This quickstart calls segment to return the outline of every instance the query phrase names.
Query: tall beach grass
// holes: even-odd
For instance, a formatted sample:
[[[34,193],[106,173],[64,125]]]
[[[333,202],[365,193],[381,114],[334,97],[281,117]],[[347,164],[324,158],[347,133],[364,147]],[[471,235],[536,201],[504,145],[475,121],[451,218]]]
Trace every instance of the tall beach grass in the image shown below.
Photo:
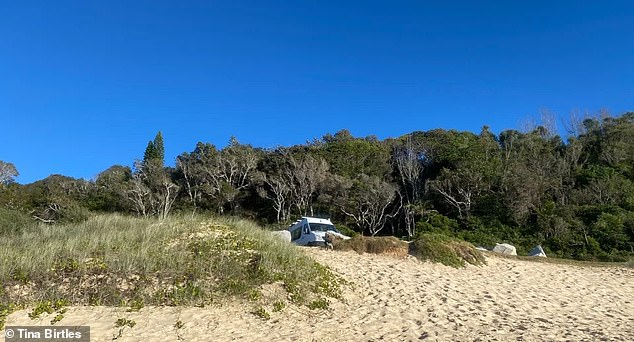
[[[279,304],[286,301],[310,307],[312,303],[340,297],[341,280],[326,268],[306,256],[296,247],[275,237],[252,222],[240,219],[197,216],[172,217],[165,220],[147,219],[110,214],[94,216],[84,223],[63,225],[32,224],[19,230],[2,232],[3,247],[0,251],[0,312],[9,307],[25,307],[36,303],[61,301],[76,305],[119,305],[140,307],[144,305],[205,305],[222,303],[237,297],[257,302],[268,301],[257,305]],[[274,298],[262,293],[264,286],[275,286],[281,289]]]

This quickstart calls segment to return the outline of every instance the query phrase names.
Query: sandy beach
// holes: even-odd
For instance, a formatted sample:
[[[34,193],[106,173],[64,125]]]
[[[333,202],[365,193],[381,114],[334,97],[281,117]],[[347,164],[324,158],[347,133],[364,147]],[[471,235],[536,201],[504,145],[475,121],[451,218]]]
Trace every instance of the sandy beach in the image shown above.
[[[328,265],[350,283],[344,290],[344,300],[332,302],[330,310],[322,311],[287,307],[281,312],[271,312],[271,320],[264,320],[253,315],[249,304],[228,304],[218,307],[191,308],[175,307],[145,307],[137,312],[126,312],[126,308],[71,307],[58,325],[90,325],[92,341],[134,341],[395,341],[634,341],[634,269],[611,267],[594,267],[536,262],[498,257],[487,254],[487,266],[458,269],[420,261],[410,257],[405,258],[306,248],[307,253],[320,262]],[[29,309],[10,314],[5,325],[50,325],[51,315],[34,321],[28,317]],[[114,323],[120,317],[136,322],[135,327],[117,328]]]

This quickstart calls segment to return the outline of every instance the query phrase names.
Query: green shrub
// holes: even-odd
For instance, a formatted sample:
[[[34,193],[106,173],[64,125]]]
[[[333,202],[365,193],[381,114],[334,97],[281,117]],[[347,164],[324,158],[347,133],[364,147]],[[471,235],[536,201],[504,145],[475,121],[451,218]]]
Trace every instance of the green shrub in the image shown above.
[[[91,215],[90,211],[86,208],[77,204],[73,203],[64,207],[60,215],[60,223],[80,223],[86,221]]]
[[[118,332],[115,336],[114,334],[112,340],[116,340],[122,337],[124,329],[127,327],[132,328],[137,324],[134,320],[130,320],[126,318],[119,318],[114,324],[115,328],[119,328]]]
[[[4,235],[13,234],[21,231],[27,227],[33,224],[33,220],[26,214],[22,212],[15,210],[11,210],[3,208],[0,208],[0,236]]]
[[[456,236],[457,238],[465,240],[474,244],[491,248],[494,247],[496,243],[511,243],[518,247],[518,243],[521,239],[520,228],[507,225],[496,219],[490,219],[474,217],[473,216],[465,221],[465,229],[459,232]],[[532,246],[526,248],[532,248]]]
[[[464,267],[466,263],[477,265],[481,265],[486,263],[484,256],[471,244],[465,241],[459,240],[440,234],[421,234],[414,240],[410,246],[410,253],[422,260],[428,260],[434,262],[438,262],[448,266],[457,267]]]
[[[64,307],[70,304],[67,300],[62,299],[58,299],[54,301],[47,300],[49,301],[42,301],[37,304],[34,308],[32,312],[27,315],[33,320],[38,319],[44,313],[51,314],[56,311],[63,315],[67,311],[65,311]]]
[[[338,226],[337,224],[337,228],[341,234],[351,237],[353,237],[359,235],[359,233],[352,229],[344,225],[339,224]]]
[[[4,329],[5,322],[7,317],[8,316],[13,312],[19,309],[19,307],[13,303],[0,303],[0,330]]]
[[[256,316],[264,320],[269,320],[271,317],[269,313],[262,307],[257,307],[252,313]]]
[[[276,312],[281,312],[285,307],[285,303],[282,301],[276,301],[273,306],[273,311]]]
[[[392,236],[372,237],[365,237],[361,235],[357,235],[348,240],[336,240],[332,247],[336,250],[353,250],[360,254],[366,253],[379,254],[388,254],[398,256],[406,256],[409,250],[408,243]]]
[[[617,249],[624,250],[628,245],[629,239],[624,224],[624,215],[620,215],[607,213],[602,213],[594,224],[591,225],[591,233],[593,236],[599,243],[602,249],[607,252],[611,251],[613,249]]]
[[[459,225],[457,221],[436,212],[431,212],[416,223],[416,228],[418,232],[423,233],[436,233],[449,235],[459,230]]]
[[[330,302],[328,299],[324,298],[320,298],[313,300],[308,306],[311,310],[315,310],[319,309],[323,310],[328,308],[330,304]]]

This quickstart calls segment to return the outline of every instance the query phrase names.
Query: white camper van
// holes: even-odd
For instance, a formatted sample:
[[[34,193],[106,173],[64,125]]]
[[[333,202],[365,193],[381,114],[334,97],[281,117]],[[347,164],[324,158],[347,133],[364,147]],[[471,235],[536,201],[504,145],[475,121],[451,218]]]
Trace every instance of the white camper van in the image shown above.
[[[327,231],[343,239],[348,239],[350,238],[340,233],[329,219],[310,217],[303,217],[291,225],[290,225],[288,229],[291,235],[291,241],[297,245],[306,246],[326,246],[325,235]]]

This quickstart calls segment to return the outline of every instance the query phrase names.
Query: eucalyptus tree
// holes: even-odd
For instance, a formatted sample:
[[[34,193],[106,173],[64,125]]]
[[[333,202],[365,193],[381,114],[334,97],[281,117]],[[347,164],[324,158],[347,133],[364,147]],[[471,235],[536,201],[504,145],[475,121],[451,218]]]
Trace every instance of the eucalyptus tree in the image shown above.
[[[431,166],[436,172],[427,183],[429,189],[442,198],[443,202],[455,211],[460,219],[470,217],[472,211],[479,201],[488,196],[496,186],[499,178],[500,168],[499,144],[485,127],[479,136],[469,132],[464,132],[437,130],[427,133],[425,137],[426,142],[429,147],[429,155]]]
[[[314,153],[310,149],[300,148],[289,149],[285,148],[279,148],[268,153],[260,165],[258,194],[263,198],[271,200],[277,213],[277,221],[284,221],[289,219],[292,212],[301,215],[314,214],[313,202],[324,189],[325,183],[330,178],[329,165],[325,159]]]
[[[130,186],[132,178],[132,170],[129,166],[114,165],[98,174],[95,180],[95,189],[91,205],[93,209],[101,211],[114,212],[125,212],[130,210],[131,208],[127,199],[126,192]]]
[[[29,199],[30,214],[36,220],[46,223],[69,222],[77,222],[85,220],[88,216],[88,211],[87,207],[90,196],[94,189],[93,183],[83,179],[77,179],[70,177],[55,174],[31,184],[24,186],[23,190]]]
[[[398,192],[400,199],[403,203],[403,215],[405,223],[405,229],[409,237],[414,236],[416,229],[416,215],[419,211],[420,201],[423,195],[424,189],[423,173],[426,161],[426,155],[423,147],[417,146],[415,147],[412,141],[412,134],[407,134],[400,143],[393,148],[392,158],[397,178],[402,190]]]
[[[180,187],[172,180],[173,170],[164,166],[164,146],[162,134],[158,132],[153,141],[149,142],[146,148],[143,161],[136,161],[134,164],[134,171],[132,175],[129,188],[127,192],[128,198],[133,205],[138,214],[144,216],[157,216],[163,219],[167,217],[172,209],[178,195]]]
[[[244,193],[246,189],[250,187],[254,184],[256,168],[261,157],[261,152],[250,145],[239,143],[235,137],[232,137],[228,145],[219,152],[217,164],[219,168],[218,176],[219,192],[219,196],[222,202],[220,206],[221,213],[224,204],[228,204],[234,210],[238,205],[238,200],[239,195]]]
[[[351,218],[360,232],[367,231],[373,236],[380,232],[385,226],[387,220],[391,218],[398,212],[399,208],[393,206],[396,195],[397,189],[395,185],[384,181],[377,177],[361,174],[357,179],[349,180],[343,184],[343,196],[339,197],[338,205],[342,213]]]
[[[0,186],[1,186],[14,182],[15,178],[15,177],[19,176],[19,173],[17,169],[14,165],[14,164],[0,160]]]
[[[321,154],[330,166],[330,172],[353,179],[362,174],[383,178],[390,174],[391,168],[390,158],[391,154],[390,145],[380,141],[375,137],[371,136],[364,138],[355,138],[346,130],[342,130],[333,135],[325,135],[320,143],[317,153]]]
[[[212,208],[222,213],[226,204],[236,209],[238,196],[254,183],[256,169],[261,153],[250,145],[240,144],[235,138],[231,138],[229,144],[219,152],[213,144],[199,142],[193,152],[180,154],[177,158],[177,171],[180,175],[183,186],[191,204],[196,208],[201,205]]]
[[[566,196],[565,179],[567,173],[564,152],[565,147],[559,136],[548,136],[543,134],[543,129],[538,128],[528,133],[522,133],[515,131],[505,131],[500,134],[500,140],[504,153],[502,181],[502,192],[511,217],[519,224],[525,224],[527,219],[532,215],[538,212],[545,201],[551,201],[566,202],[562,196]]]
[[[213,144],[199,142],[191,153],[183,153],[177,157],[177,171],[181,173],[184,186],[190,201],[194,208],[201,206],[208,208],[218,208],[217,200],[221,187],[221,169],[219,165],[220,153]]]

